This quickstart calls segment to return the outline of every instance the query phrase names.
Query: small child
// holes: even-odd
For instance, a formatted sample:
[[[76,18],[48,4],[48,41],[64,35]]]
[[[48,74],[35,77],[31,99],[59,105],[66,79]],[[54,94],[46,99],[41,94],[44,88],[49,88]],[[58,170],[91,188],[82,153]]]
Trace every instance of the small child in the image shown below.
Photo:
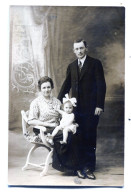
[[[48,135],[47,140],[49,143],[53,145],[53,138],[60,130],[63,131],[63,140],[59,142],[62,144],[66,144],[67,143],[68,133],[68,132],[72,132],[74,135],[76,132],[76,128],[77,130],[78,125],[79,124],[75,123],[74,122],[75,117],[73,111],[73,106],[76,107],[76,98],[71,98],[69,99],[68,93],[67,95],[66,93],[65,98],[63,98],[63,110],[56,110],[61,114],[62,118],[60,122],[60,125],[56,127],[53,131],[51,135]]]

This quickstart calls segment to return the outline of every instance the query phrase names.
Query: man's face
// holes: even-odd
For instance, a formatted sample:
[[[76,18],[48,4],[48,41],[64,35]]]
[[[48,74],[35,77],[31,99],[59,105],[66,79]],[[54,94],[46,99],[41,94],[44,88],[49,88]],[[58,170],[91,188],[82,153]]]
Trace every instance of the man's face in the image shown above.
[[[77,58],[80,59],[81,59],[86,55],[87,49],[84,44],[83,42],[78,42],[80,43],[74,43],[74,50],[73,48],[75,55],[76,53]]]

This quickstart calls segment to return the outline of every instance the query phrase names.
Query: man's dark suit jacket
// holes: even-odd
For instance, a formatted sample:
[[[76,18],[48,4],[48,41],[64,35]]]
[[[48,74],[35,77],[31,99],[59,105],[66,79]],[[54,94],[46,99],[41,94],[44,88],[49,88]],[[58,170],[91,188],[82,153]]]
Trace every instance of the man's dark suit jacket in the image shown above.
[[[78,108],[81,113],[89,114],[87,113],[94,114],[95,108],[98,107],[104,109],[104,102],[105,98],[106,86],[102,65],[100,61],[91,57],[87,56],[80,74],[79,75],[78,64],[78,60],[76,60],[68,66],[67,71],[66,78],[61,88],[59,95],[58,94],[58,99],[62,100],[66,93],[69,93],[70,89],[72,89],[72,97],[76,97],[76,98],[78,102]]]
[[[62,100],[66,93],[69,93],[70,89],[72,89],[72,97],[76,97],[77,101],[77,106],[75,110],[75,115],[76,121],[79,125],[77,132],[77,138],[80,138],[80,140],[76,140],[72,147],[69,147],[68,152],[72,154],[72,150],[73,147],[79,146],[79,149],[74,148],[74,151],[79,154],[77,155],[79,160],[77,161],[82,160],[79,163],[81,167],[81,168],[86,167],[93,171],[95,170],[96,158],[95,152],[96,150],[97,124],[98,126],[99,116],[94,116],[95,108],[97,107],[102,108],[104,111],[104,103],[106,90],[106,86],[103,69],[102,65],[100,61],[91,57],[87,56],[82,69],[80,73],[79,71],[78,64],[78,60],[76,60],[68,66],[66,78],[61,88],[60,92],[58,96],[58,99]],[[75,139],[75,136],[72,137]],[[70,163],[70,158],[69,161]]]

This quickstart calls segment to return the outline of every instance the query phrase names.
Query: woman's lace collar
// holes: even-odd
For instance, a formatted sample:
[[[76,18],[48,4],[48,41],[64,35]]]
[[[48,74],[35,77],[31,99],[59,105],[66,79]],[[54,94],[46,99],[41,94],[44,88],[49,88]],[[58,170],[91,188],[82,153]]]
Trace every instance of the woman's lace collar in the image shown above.
[[[45,100],[47,99],[43,97],[45,96],[41,95],[39,97],[40,101],[41,100],[47,103],[47,104],[51,104],[53,101],[53,97],[51,96],[49,100]]]

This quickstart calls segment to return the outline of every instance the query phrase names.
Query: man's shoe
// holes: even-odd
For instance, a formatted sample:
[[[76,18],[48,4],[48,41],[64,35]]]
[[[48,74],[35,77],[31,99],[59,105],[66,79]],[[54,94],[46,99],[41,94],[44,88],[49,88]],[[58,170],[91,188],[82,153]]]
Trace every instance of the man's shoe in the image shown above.
[[[93,172],[88,169],[84,169],[84,172],[86,176],[86,178],[90,179],[95,180],[96,178]]]
[[[86,177],[85,172],[84,174],[81,170],[77,170],[77,176],[80,178],[85,179]]]

